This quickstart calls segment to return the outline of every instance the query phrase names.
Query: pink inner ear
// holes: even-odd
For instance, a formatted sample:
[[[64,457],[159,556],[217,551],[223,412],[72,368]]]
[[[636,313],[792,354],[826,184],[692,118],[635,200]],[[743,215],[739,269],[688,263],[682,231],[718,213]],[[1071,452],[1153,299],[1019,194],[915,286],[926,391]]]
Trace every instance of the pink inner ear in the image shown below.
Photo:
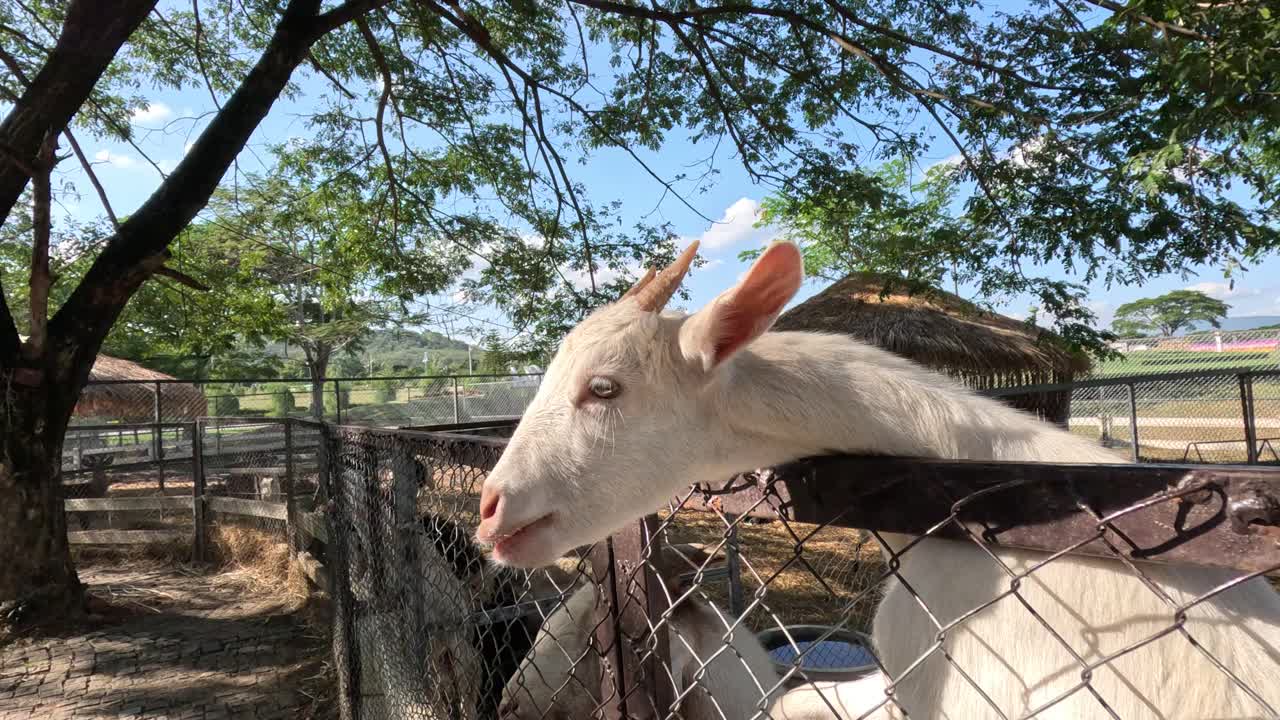
[[[754,337],[755,318],[748,315],[735,303],[727,303],[722,308],[717,319],[717,335],[713,350],[714,361],[717,365],[738,350],[747,342]]]
[[[798,290],[803,278],[802,257],[797,247],[789,243],[779,243],[768,248],[755,263],[737,288],[717,303],[715,323],[714,361],[717,365],[748,343],[765,330],[774,318]]]

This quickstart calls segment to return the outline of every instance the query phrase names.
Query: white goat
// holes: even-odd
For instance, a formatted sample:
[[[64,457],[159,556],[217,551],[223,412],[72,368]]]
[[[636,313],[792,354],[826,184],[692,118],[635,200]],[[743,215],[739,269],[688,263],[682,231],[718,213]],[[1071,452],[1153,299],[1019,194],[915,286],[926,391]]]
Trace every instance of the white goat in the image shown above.
[[[771,697],[780,680],[767,653],[747,627],[735,627],[725,648],[725,636],[732,621],[715,605],[691,594],[672,610],[669,628],[671,673],[680,694],[692,687],[679,703],[678,715],[686,720],[744,720],[757,714],[758,703]],[[546,618],[529,654],[504,690],[499,720],[577,720],[590,717],[599,703],[600,664],[595,650],[589,643],[596,624],[594,613],[598,595],[596,583],[586,582],[575,591]]]
[[[496,561],[525,568],[546,564],[576,545],[598,540],[657,507],[691,483],[721,481],[737,473],[832,451],[943,458],[1095,463],[1122,462],[1095,444],[984,397],[900,357],[843,337],[797,332],[765,333],[803,281],[802,259],[796,246],[780,242],[767,249],[743,278],[700,312],[687,317],[660,312],[688,269],[696,244],[656,278],[652,271],[620,301],[596,311],[565,338],[533,402],[483,488],[479,540],[493,544]],[[1055,559],[1021,581],[1018,592],[980,610],[944,634],[943,653],[935,648],[943,626],[1009,591],[1010,579],[984,551],[971,543],[926,539],[902,557],[900,573],[929,612],[899,582],[892,583],[877,613],[872,636],[901,705],[913,718],[983,719],[1032,715],[1049,718],[1198,719],[1274,716],[1280,704],[1280,597],[1259,577],[1188,608],[1181,629],[1142,643],[1174,625],[1179,606],[1240,575],[1227,570],[1161,566],[1144,568],[1155,592],[1119,563],[1068,556]],[[993,548],[995,555],[1017,573],[1045,560],[1045,554]],[[1211,655],[1257,694],[1253,698],[1205,656]],[[890,547],[899,549],[913,538],[887,536]]]
[[[885,704],[885,680],[881,673],[875,672],[853,681],[820,681],[801,685],[785,693],[770,707],[769,716],[774,720],[885,720],[891,718],[889,705]]]

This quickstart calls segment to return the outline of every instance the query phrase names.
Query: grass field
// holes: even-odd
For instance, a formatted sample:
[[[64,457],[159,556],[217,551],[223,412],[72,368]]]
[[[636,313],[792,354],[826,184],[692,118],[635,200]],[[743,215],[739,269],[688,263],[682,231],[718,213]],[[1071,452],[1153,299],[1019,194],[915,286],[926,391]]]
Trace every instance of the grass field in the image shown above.
[[[1213,370],[1243,368],[1259,369],[1280,367],[1280,355],[1275,351],[1234,351],[1218,353],[1210,352],[1153,350],[1131,352],[1121,359],[1105,361],[1094,366],[1094,377],[1112,377],[1145,374],[1154,374],[1200,370]]]

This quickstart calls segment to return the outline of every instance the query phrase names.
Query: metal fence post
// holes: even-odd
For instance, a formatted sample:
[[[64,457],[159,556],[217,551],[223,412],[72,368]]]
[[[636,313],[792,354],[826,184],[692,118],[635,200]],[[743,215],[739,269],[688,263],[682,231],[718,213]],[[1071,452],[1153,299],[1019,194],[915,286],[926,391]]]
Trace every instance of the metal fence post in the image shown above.
[[[342,424],[342,399],[340,381],[336,379],[331,382],[333,382],[335,397],[335,408],[336,424]],[[323,408],[321,415],[323,418]]]
[[[329,542],[326,546],[326,564],[329,568],[330,593],[334,606],[334,630],[332,634],[332,650],[337,676],[339,713],[342,720],[358,720],[361,714],[360,702],[362,694],[360,686],[361,672],[360,647],[355,631],[356,609],[350,578],[351,507],[346,493],[348,489],[339,474],[332,471],[340,461],[340,455],[336,452],[338,441],[328,424],[322,424],[321,429],[321,442],[325,449],[324,455],[330,494],[328,509]]]
[[[285,419],[283,424],[285,449],[284,466],[284,473],[282,490],[286,506],[285,521],[285,529],[286,539],[291,554],[295,553],[299,545],[296,541],[296,533],[297,529],[293,497],[294,479],[294,461],[293,422],[289,419]]]
[[[453,414],[455,423],[461,422],[459,385],[457,377],[452,378],[453,392]]]
[[[1258,463],[1256,431],[1253,413],[1252,378],[1248,373],[1243,373],[1238,376],[1241,397],[1242,415],[1246,448],[1246,463],[1251,465]]]
[[[206,518],[204,498],[205,490],[205,478],[202,445],[202,440],[204,423],[200,421],[192,422],[192,480],[193,494],[192,501],[194,528],[193,552],[195,560],[202,561],[207,558],[206,539]]]
[[[1127,384],[1130,418],[1130,425],[1132,449],[1132,458],[1134,462],[1140,462],[1140,449],[1138,431],[1138,421],[1136,401],[1136,393],[1135,384],[1131,382]]]
[[[158,484],[162,495],[165,490],[165,474],[163,444],[163,440],[161,436],[162,408],[162,385],[159,381],[154,384],[152,450],[153,458],[157,462],[158,472]]]

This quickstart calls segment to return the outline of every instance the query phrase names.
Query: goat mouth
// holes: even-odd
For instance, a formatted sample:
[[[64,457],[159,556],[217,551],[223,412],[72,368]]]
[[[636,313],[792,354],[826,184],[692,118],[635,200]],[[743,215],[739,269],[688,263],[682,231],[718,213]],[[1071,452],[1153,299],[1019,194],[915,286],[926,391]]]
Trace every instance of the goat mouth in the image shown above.
[[[512,556],[519,547],[521,543],[527,540],[534,533],[551,525],[554,521],[555,513],[548,513],[517,529],[494,540],[493,551],[496,556]]]

